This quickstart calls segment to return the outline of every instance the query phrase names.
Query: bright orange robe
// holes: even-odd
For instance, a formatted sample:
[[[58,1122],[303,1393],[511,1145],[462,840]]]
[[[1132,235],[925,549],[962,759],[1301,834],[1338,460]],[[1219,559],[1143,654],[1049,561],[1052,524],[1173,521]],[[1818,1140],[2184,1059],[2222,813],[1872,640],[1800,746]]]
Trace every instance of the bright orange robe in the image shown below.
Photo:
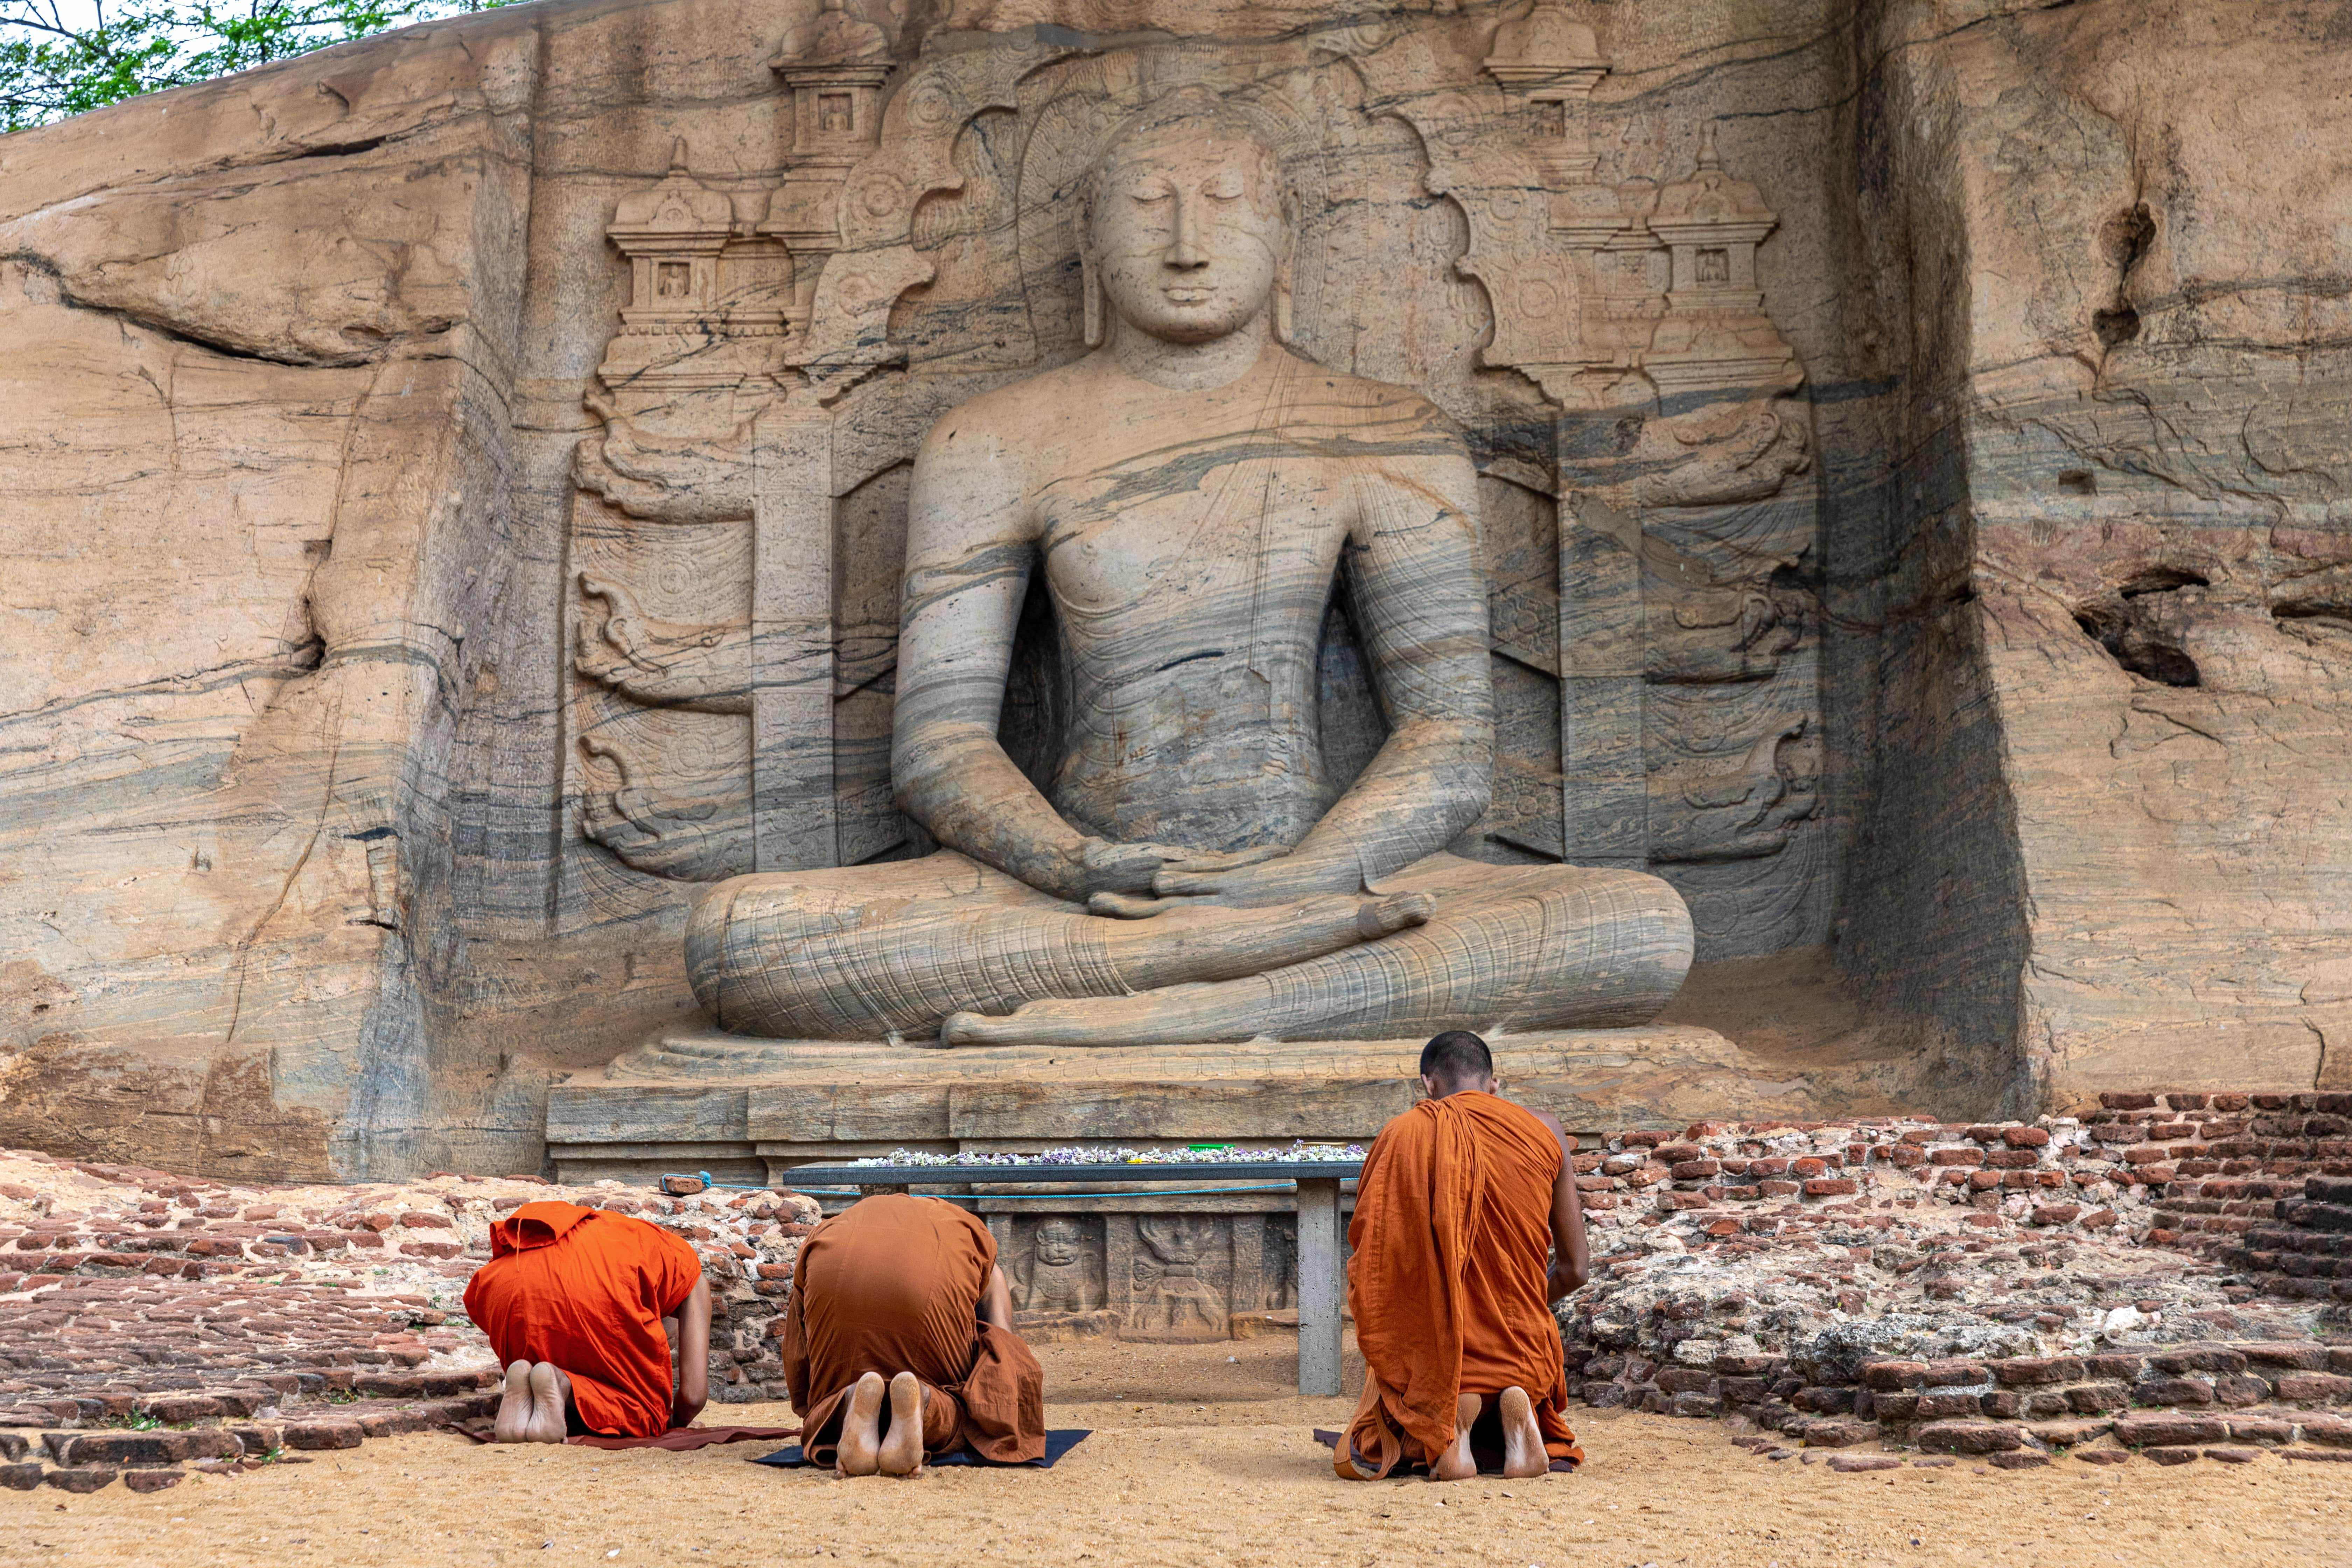
[[[976,1315],[996,1261],[996,1243],[985,1224],[960,1206],[928,1195],[882,1194],[866,1198],[819,1225],[803,1243],[780,1348],[793,1404],[803,1417],[804,1453],[816,1464],[833,1462],[844,1399],[864,1373],[912,1372],[924,1385],[925,1451],[933,1456],[966,1447],[985,1459],[1006,1464],[1038,1458],[1045,1452],[1041,1367],[1024,1340]]]
[[[1357,1479],[1349,1450],[1377,1464],[1380,1476],[1402,1463],[1431,1461],[1454,1441],[1458,1394],[1491,1395],[1515,1385],[1528,1392],[1552,1458],[1582,1460],[1565,1419],[1567,1394],[1560,1332],[1546,1297],[1553,1191],[1566,1157],[1558,1136],[1531,1112],[1492,1095],[1467,1091],[1421,1103],[1386,1124],[1366,1159],[1349,1232],[1349,1301],[1369,1371],[1363,1398],[1334,1459],[1339,1476]]]
[[[476,1272],[463,1297],[467,1316],[487,1334],[502,1367],[517,1360],[551,1363],[570,1375],[579,1419],[593,1432],[648,1437],[668,1430],[674,1406],[671,1354],[661,1320],[675,1315],[703,1277],[699,1259],[684,1239],[643,1220],[554,1201],[528,1203],[491,1227],[492,1260]]]

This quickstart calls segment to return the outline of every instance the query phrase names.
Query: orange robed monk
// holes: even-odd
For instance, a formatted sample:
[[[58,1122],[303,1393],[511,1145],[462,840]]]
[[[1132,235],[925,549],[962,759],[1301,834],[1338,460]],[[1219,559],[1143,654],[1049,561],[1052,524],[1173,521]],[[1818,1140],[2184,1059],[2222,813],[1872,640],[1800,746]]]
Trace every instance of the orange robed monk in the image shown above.
[[[1041,1457],[1045,1450],[1041,1366],[1013,1329],[1009,1288],[996,1259],[996,1241],[983,1223],[956,1205],[927,1195],[887,1194],[867,1197],[819,1225],[803,1242],[781,1344],[786,1380],[803,1422],[803,1452],[813,1463],[833,1462],[842,1476],[916,1474],[926,1458],[966,1448],[987,1461],[1013,1463]]]
[[[646,1221],[555,1201],[528,1203],[491,1227],[492,1260],[478,1270],[464,1295],[465,1309],[508,1366],[505,1394],[494,1425],[495,1441],[562,1443],[569,1434],[648,1436],[690,1424],[707,1404],[710,1298],[698,1258],[685,1240]],[[674,1385],[665,1318],[677,1320],[678,1373]]]
[[[1430,1040],[1420,1060],[1425,1100],[1385,1126],[1365,1161],[1349,1234],[1349,1302],[1369,1372],[1361,1402],[1334,1459],[1342,1479],[1376,1479],[1402,1465],[1426,1464],[1433,1479],[1464,1479],[1476,1474],[1472,1429],[1499,1426],[1506,1477],[1542,1476],[1554,1458],[1582,1462],[1568,1424],[1561,1337],[1550,1307],[1586,1280],[1588,1249],[1566,1137],[1556,1118],[1499,1100],[1491,1055],[1478,1036],[1454,1030]]]

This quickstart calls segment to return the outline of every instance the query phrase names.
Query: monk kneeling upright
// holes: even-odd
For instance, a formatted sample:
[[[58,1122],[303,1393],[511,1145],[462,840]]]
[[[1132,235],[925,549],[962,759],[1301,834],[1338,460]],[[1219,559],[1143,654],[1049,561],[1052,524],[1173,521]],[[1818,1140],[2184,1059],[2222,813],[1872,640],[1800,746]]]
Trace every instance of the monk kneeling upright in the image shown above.
[[[1376,1479],[1404,1465],[1426,1465],[1433,1479],[1465,1479],[1477,1474],[1472,1431],[1498,1426],[1507,1478],[1542,1476],[1555,1458],[1582,1462],[1567,1423],[1562,1340],[1550,1307],[1586,1280],[1589,1257],[1568,1143],[1557,1119],[1500,1100],[1490,1052],[1478,1036],[1454,1030],[1431,1039],[1421,1057],[1421,1080],[1428,1098],[1384,1127],[1365,1161],[1349,1234],[1349,1302],[1369,1372],[1360,1405],[1334,1456],[1342,1479]]]
[[[1013,1330],[1009,1287],[996,1261],[996,1241],[983,1223],[956,1205],[933,1197],[887,1194],[868,1197],[819,1225],[803,1242],[781,1346],[787,1382],[803,1423],[803,1453],[812,1463],[833,1462],[843,1477],[918,1474],[925,1460],[965,1448],[992,1463],[1017,1463],[1045,1453],[1041,1366]]]
[[[685,1240],[646,1221],[550,1200],[527,1204],[491,1226],[492,1260],[477,1271],[463,1298],[467,1315],[485,1333],[508,1368],[504,1397],[495,1420],[495,1441],[562,1443],[568,1435],[647,1436],[690,1425],[707,1403],[710,1298],[698,1258]],[[677,1319],[678,1373],[674,1384],[665,1319]]]

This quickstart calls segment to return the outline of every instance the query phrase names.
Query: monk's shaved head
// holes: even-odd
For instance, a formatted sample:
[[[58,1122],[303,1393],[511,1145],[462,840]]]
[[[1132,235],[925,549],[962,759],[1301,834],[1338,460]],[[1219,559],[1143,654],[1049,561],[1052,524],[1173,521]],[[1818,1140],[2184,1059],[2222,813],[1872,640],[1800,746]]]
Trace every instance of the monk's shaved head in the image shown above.
[[[1434,1098],[1468,1089],[1488,1089],[1495,1078],[1492,1054],[1483,1038],[1470,1032],[1456,1030],[1443,1033],[1429,1040],[1422,1052],[1419,1070]]]

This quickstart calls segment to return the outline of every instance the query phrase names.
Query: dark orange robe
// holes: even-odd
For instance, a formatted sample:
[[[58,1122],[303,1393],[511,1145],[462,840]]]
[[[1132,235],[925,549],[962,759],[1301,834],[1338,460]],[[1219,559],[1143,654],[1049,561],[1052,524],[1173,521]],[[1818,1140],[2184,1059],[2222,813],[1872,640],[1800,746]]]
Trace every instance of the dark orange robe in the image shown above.
[[[1400,1463],[1431,1462],[1455,1439],[1457,1394],[1494,1395],[1513,1385],[1527,1391],[1552,1458],[1582,1461],[1565,1417],[1567,1392],[1560,1332],[1546,1297],[1553,1191],[1566,1157],[1558,1136],[1531,1112],[1490,1094],[1464,1092],[1422,1102],[1384,1127],[1366,1159],[1349,1232],[1349,1302],[1369,1372],[1362,1401],[1334,1458],[1339,1476],[1359,1479],[1350,1450],[1387,1475]]]
[[[676,1314],[702,1278],[701,1263],[685,1240],[644,1220],[554,1201],[528,1203],[491,1227],[492,1260],[478,1270],[463,1296],[467,1317],[488,1337],[502,1367],[517,1360],[551,1363],[571,1375],[576,1414],[590,1432],[647,1437],[668,1430],[674,1407],[671,1351],[661,1321]]]
[[[845,1398],[863,1373],[912,1372],[924,1385],[924,1447],[934,1456],[966,1447],[991,1462],[1011,1463],[1042,1457],[1045,1447],[1041,1367],[1024,1341],[977,1316],[997,1258],[995,1239],[982,1222],[956,1205],[925,1195],[886,1194],[868,1197],[819,1225],[803,1242],[781,1344],[786,1381],[803,1422],[803,1451],[813,1463],[833,1463]]]

